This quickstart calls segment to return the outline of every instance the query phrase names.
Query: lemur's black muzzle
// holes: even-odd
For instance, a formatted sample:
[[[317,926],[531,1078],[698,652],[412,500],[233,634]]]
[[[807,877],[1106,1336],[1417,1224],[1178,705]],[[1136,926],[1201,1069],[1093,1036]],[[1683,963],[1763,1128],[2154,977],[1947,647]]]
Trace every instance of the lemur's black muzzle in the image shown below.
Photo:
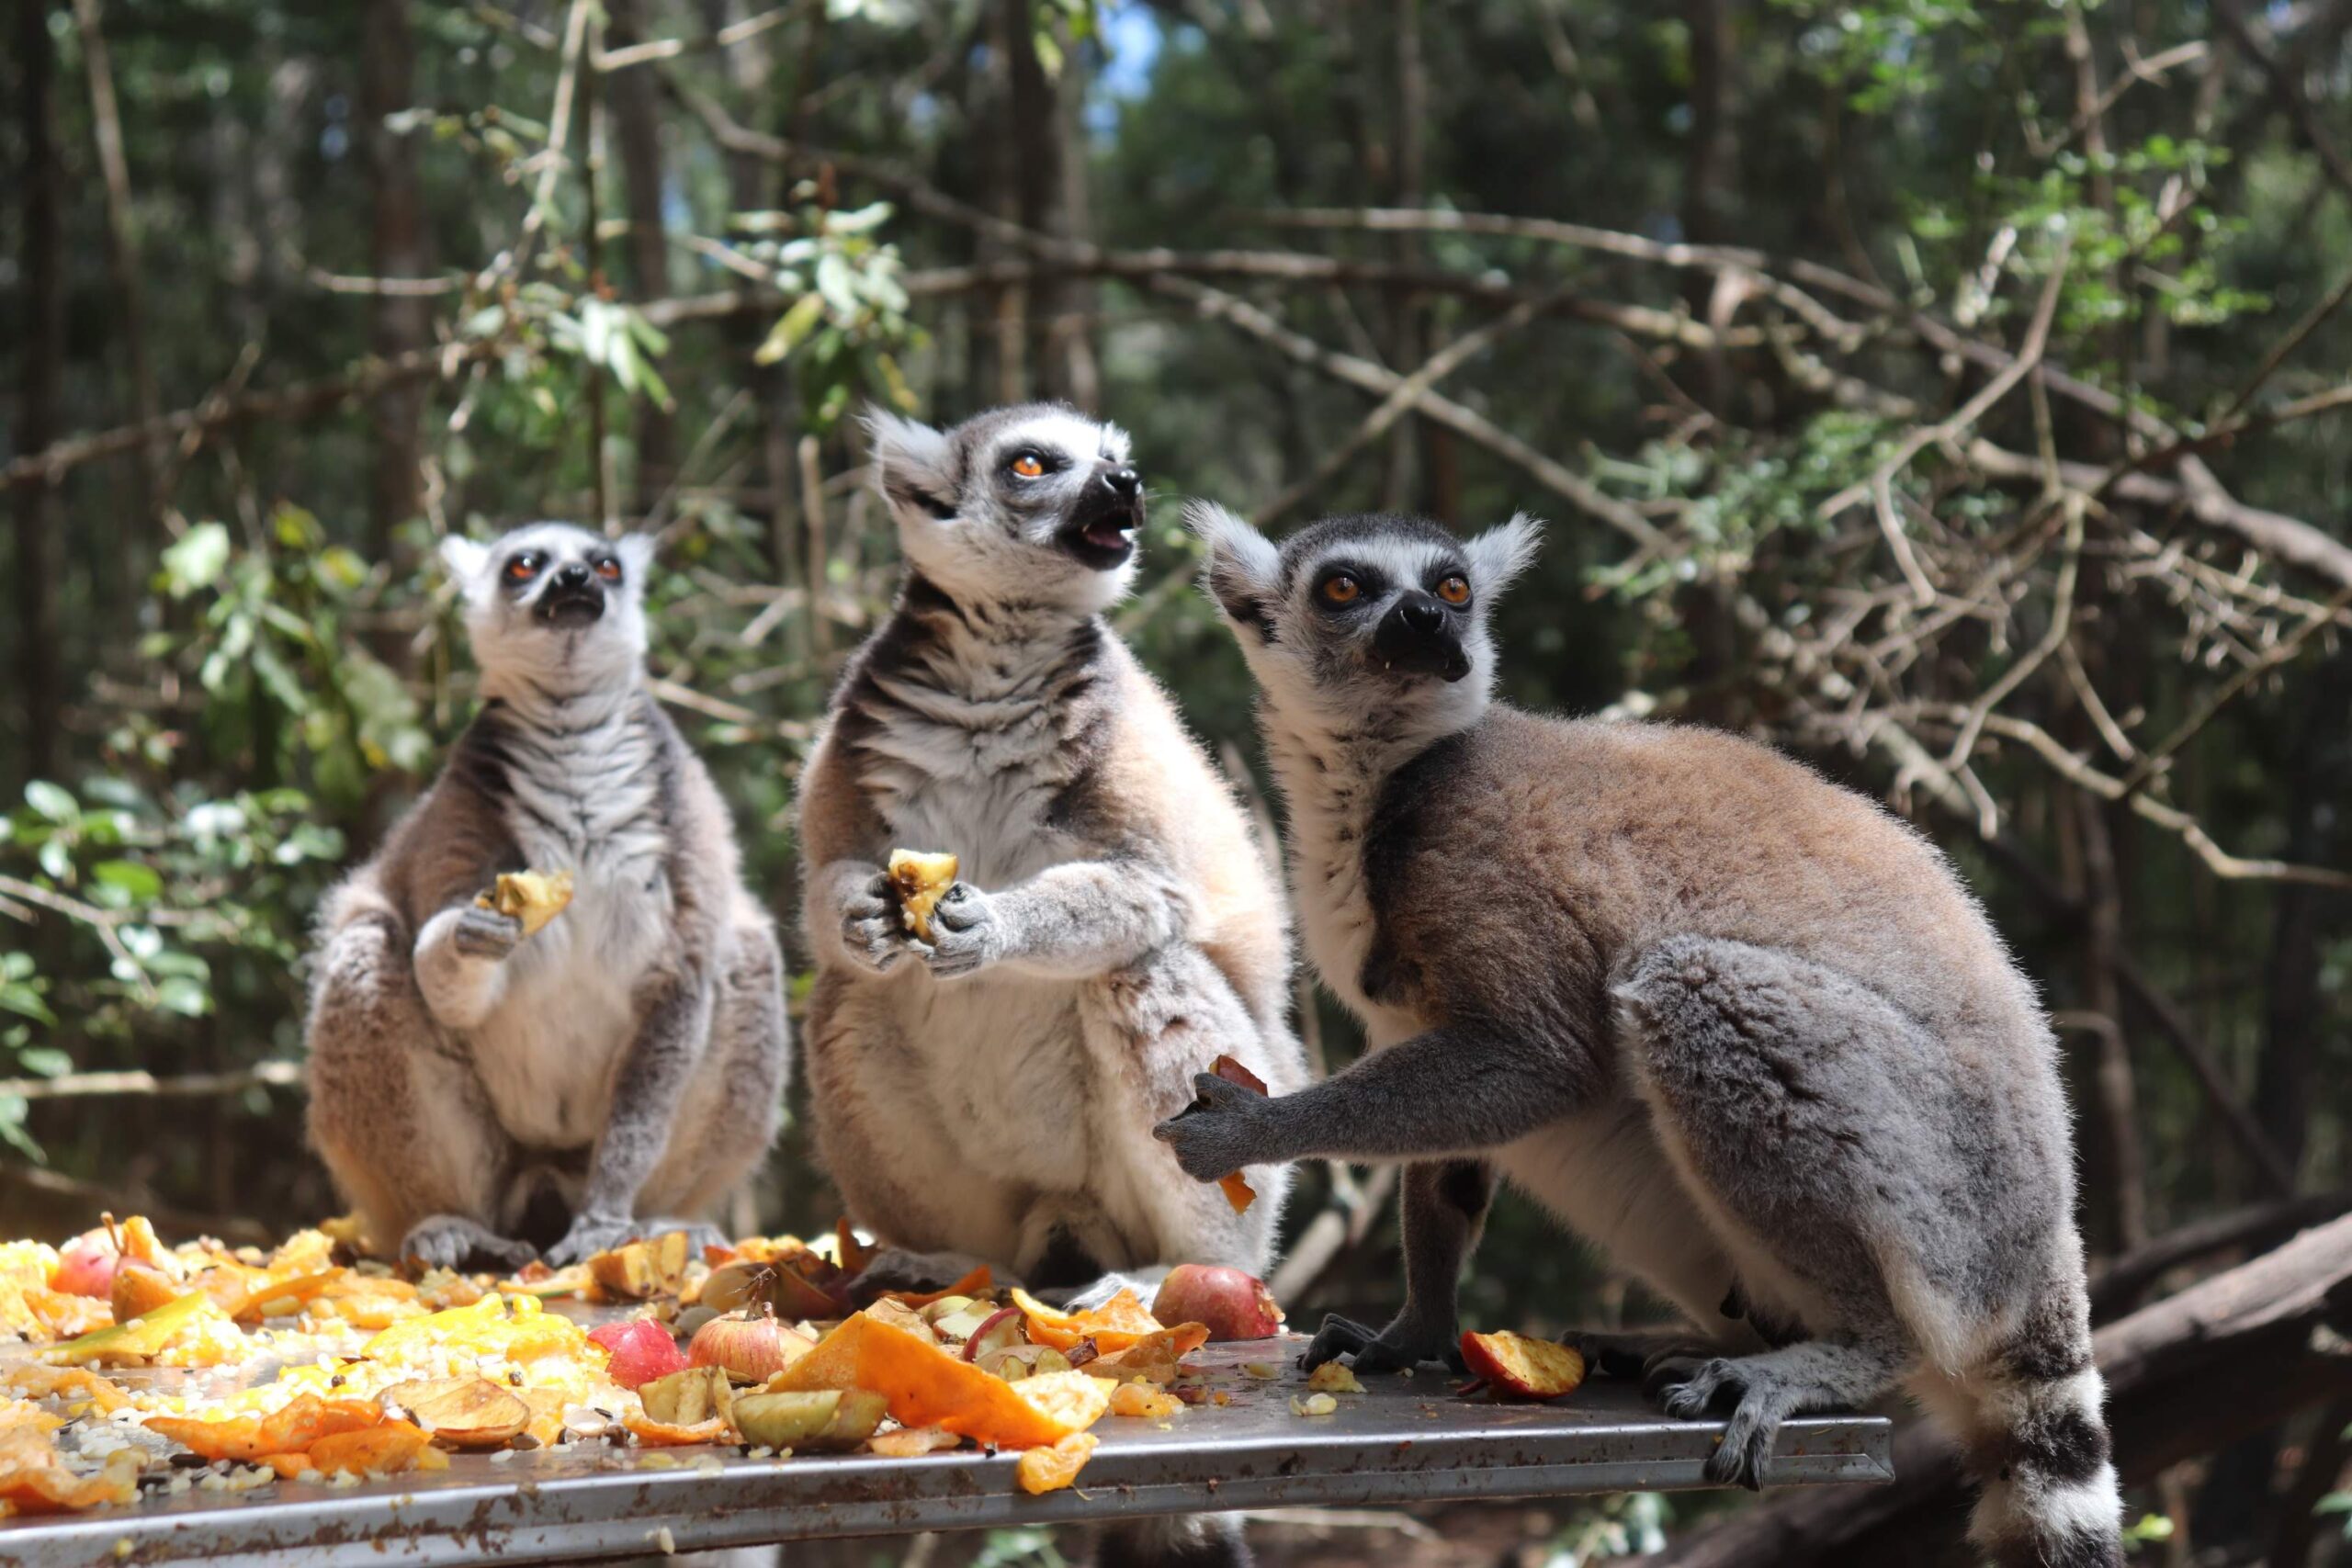
[[[555,626],[583,626],[599,620],[605,609],[605,590],[585,563],[570,562],[554,571],[533,610],[539,620]]]
[[[1433,595],[1410,590],[1383,617],[1373,638],[1373,653],[1386,671],[1435,675],[1451,683],[1469,674],[1471,664],[1454,626],[1454,614]]]
[[[1057,536],[1063,548],[1092,570],[1110,570],[1125,563],[1135,549],[1135,536],[1143,524],[1145,513],[1144,494],[1138,475],[1132,468],[1122,466],[1098,473],[1087,484]]]

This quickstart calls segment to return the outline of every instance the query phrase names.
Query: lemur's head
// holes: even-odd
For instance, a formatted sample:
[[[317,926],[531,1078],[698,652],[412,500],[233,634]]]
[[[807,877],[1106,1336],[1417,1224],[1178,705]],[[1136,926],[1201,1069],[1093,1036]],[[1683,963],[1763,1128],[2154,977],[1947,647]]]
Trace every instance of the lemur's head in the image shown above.
[[[1308,525],[1277,547],[1239,517],[1214,503],[1195,502],[1186,519],[1208,547],[1204,578],[1274,710],[1406,739],[1429,739],[1461,729],[1479,717],[1490,695],[1496,655],[1487,616],[1505,588],[1533,559],[1541,525],[1523,513],[1466,542],[1425,518],[1382,514],[1339,515]]]
[[[1144,489],[1130,461],[1127,433],[1059,405],[1027,404],[986,412],[944,432],[876,410],[868,420],[879,487],[896,519],[903,552],[912,567],[948,592],[995,602],[1054,603],[1090,612],[1106,607],[1125,593],[1133,574],[1136,536],[1145,518]]]
[[[642,608],[643,579],[652,556],[653,541],[642,534],[614,540],[565,522],[538,522],[519,527],[485,545],[454,535],[442,541],[441,558],[465,595],[467,630],[487,690],[521,681],[547,694],[566,694],[619,682],[631,683],[646,650],[647,636]]]

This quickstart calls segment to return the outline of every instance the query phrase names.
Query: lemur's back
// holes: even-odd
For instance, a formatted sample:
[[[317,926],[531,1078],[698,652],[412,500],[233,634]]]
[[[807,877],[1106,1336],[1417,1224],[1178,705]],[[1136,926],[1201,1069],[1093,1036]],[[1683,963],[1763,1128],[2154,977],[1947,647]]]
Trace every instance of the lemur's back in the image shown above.
[[[1564,953],[1580,955],[1556,1001],[1606,1034],[1608,981],[1623,963],[1669,934],[1697,934],[1788,949],[1855,977],[1947,1038],[1955,1050],[2022,1055],[1974,1064],[1987,1071],[2041,1068],[2047,1038],[2029,991],[1978,907],[1933,845],[1877,806],[1771,750],[1715,730],[1651,724],[1552,720],[1497,705],[1482,722],[1395,773],[1367,838],[1366,859],[1390,950],[1417,956],[1423,982],[1440,994],[1477,984],[1476,954],[1545,936]],[[1464,865],[1487,866],[1493,874],[1465,880]]]

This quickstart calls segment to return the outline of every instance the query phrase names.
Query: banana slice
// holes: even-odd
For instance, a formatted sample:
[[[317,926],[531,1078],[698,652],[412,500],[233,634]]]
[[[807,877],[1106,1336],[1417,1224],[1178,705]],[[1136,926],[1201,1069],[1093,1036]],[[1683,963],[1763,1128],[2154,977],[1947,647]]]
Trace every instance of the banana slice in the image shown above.
[[[573,897],[573,875],[569,870],[548,873],[528,871],[499,874],[492,889],[476,897],[476,907],[494,910],[521,920],[526,938],[536,934],[566,908]]]
[[[902,919],[908,930],[923,942],[933,940],[932,912],[942,896],[956,881],[960,865],[955,853],[927,853],[899,849],[892,852],[886,868],[900,902]]]

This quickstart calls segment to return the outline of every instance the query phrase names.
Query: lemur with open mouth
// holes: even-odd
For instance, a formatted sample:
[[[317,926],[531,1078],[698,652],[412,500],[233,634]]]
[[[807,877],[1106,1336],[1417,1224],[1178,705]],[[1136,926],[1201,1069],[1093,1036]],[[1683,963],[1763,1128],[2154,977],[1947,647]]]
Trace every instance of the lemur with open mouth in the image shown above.
[[[687,1224],[752,1173],[774,1140],[790,1061],[780,955],[770,919],[741,885],[733,826],[709,775],[644,685],[642,590],[651,542],[639,535],[614,542],[564,523],[537,523],[486,545],[450,537],[443,559],[462,586],[484,704],[436,782],[324,905],[307,1026],[311,1138],[378,1245],[434,1266],[455,1267],[476,1256],[502,1263],[575,1261],[641,1231]],[[527,937],[518,917],[475,904],[501,872],[569,871],[575,886],[570,907]]]
[[[1879,806],[1765,747],[1694,727],[1561,721],[1492,704],[1491,605],[1533,555],[1535,528],[1521,519],[1465,543],[1427,520],[1380,515],[1326,519],[1276,547],[1227,511],[1204,505],[1191,519],[1211,549],[1205,580],[1261,688],[1261,721],[1289,812],[1289,854],[1308,949],[1327,985],[1363,1019],[1374,1050],[1345,1071],[1295,1094],[1264,1099],[1204,1074],[1200,1106],[1158,1129],[1196,1179],[1261,1162],[1317,1156],[1404,1160],[1405,1307],[1380,1331],[1334,1318],[1314,1340],[1309,1363],[1352,1352],[1359,1369],[1394,1369],[1454,1355],[1456,1280],[1500,1176],[1516,1183],[1683,1311],[1710,1343],[1697,1358],[1653,1364],[1670,1414],[1692,1419],[1721,1395],[1733,1410],[1709,1476],[1754,1485],[1768,1476],[1776,1427],[1794,1412],[1861,1404],[1902,1385],[1949,1424],[1984,1487],[1973,1521],[1978,1545],[2008,1568],[2110,1568],[2120,1562],[2120,1501],[2094,1366],[2068,1126],[2052,1033],[2030,984],[1937,848]],[[1583,1336],[1605,1367],[1644,1347]]]
[[[1129,587],[1146,504],[1125,432],[1059,406],[1026,405],[984,412],[944,433],[884,413],[872,416],[873,460],[908,562],[895,613],[850,661],[803,777],[799,804],[806,931],[818,965],[805,1032],[818,1148],[854,1216],[890,1247],[876,1269],[937,1284],[981,1260],[1038,1290],[1079,1291],[1109,1272],[1146,1283],[1179,1261],[1265,1269],[1287,1180],[1279,1166],[1251,1173],[1262,1199],[1246,1213],[1183,1179],[1150,1128],[1189,1100],[1192,1075],[1229,1054],[1276,1087],[1304,1082],[1304,1055],[1287,1024],[1289,938],[1277,881],[1230,789],[1102,615]],[[936,906],[928,942],[908,931],[883,874],[893,848],[956,853],[962,872]]]

